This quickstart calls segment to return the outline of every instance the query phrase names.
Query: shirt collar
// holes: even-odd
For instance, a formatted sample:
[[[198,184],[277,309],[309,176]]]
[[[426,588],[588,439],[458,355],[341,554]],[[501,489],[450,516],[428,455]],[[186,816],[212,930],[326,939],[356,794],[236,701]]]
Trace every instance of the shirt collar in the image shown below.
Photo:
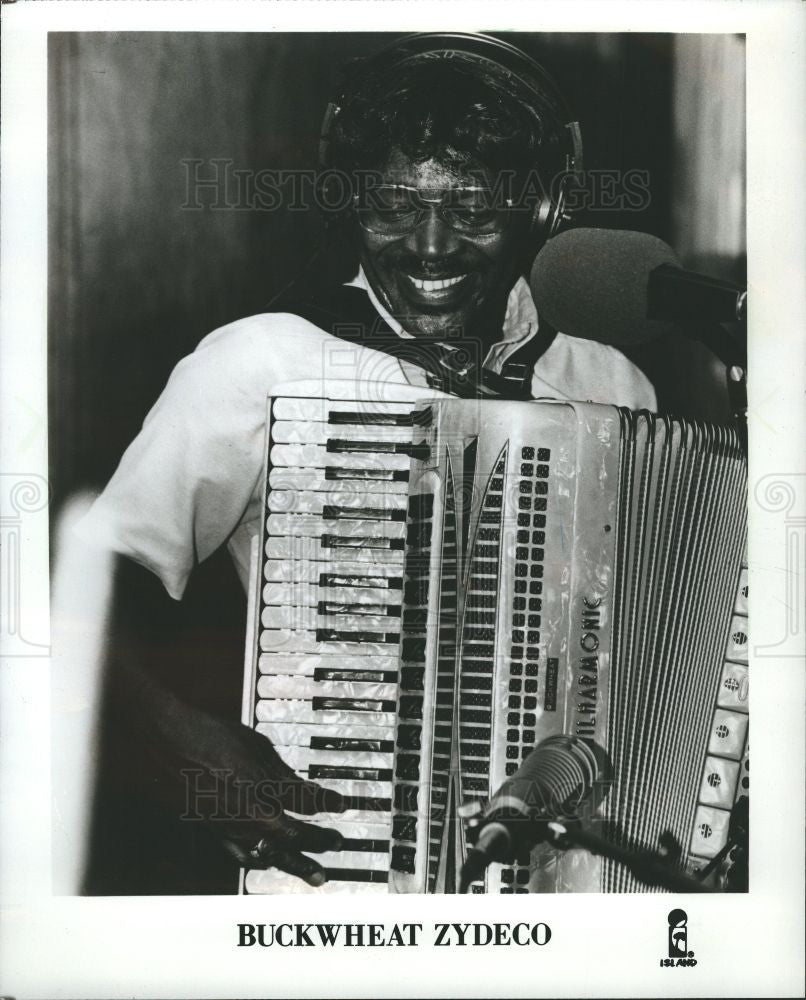
[[[513,353],[533,338],[537,333],[539,325],[537,311],[527,282],[523,277],[519,277],[509,294],[503,323],[501,340],[492,345],[484,362],[485,366],[495,372],[500,373],[504,363]],[[359,268],[358,275],[347,285],[363,288],[367,293],[374,307],[381,317],[398,336],[408,339],[414,339],[410,333],[406,332],[398,321],[390,315],[378,299],[365,276],[363,268]]]

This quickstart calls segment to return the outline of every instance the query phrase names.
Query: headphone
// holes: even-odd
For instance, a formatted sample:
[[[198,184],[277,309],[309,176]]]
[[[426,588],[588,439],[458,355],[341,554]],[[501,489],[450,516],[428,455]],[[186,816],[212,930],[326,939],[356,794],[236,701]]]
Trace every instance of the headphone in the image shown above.
[[[565,170],[555,192],[543,185],[532,216],[531,234],[544,242],[572,220],[567,205],[569,191],[583,185],[583,154],[581,130],[577,121],[573,120],[565,100],[553,79],[541,65],[521,50],[508,43],[484,34],[448,33],[423,33],[407,36],[379,50],[350,71],[339,96],[329,103],[322,123],[319,147],[319,176],[333,168],[331,154],[334,128],[339,117],[347,111],[366,83],[375,75],[382,74],[392,80],[403,67],[418,63],[426,65],[438,61],[486,69],[501,80],[505,87],[532,111],[546,134],[558,136],[564,150]],[[327,199],[320,199],[319,204],[325,204]],[[539,175],[538,165],[533,167]]]

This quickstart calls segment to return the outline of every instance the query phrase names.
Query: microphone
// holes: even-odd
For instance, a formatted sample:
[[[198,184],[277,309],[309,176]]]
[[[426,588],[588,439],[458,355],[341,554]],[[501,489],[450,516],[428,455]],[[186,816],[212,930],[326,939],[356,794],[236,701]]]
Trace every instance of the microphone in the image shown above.
[[[562,233],[547,242],[534,260],[530,284],[537,310],[552,326],[566,334],[614,346],[634,345],[679,332],[681,325],[729,322],[746,319],[746,291],[723,281],[683,269],[674,251],[662,240],[641,232],[581,228]]]
[[[467,885],[480,877],[491,861],[508,862],[522,850],[529,849],[549,835],[548,824],[561,818],[578,818],[581,805],[593,795],[590,811],[594,813],[608,791],[612,776],[612,768],[607,752],[593,741],[560,734],[546,738],[529,754],[515,774],[504,782],[485,807],[476,802],[460,808],[460,814],[468,823],[470,835],[476,834],[475,844],[470,850],[462,870],[460,892],[466,891]]]

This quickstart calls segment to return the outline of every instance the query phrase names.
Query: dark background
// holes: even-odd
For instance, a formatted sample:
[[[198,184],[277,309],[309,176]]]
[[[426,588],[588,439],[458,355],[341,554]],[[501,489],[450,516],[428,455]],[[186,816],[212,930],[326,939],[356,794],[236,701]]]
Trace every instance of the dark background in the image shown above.
[[[215,327],[261,310],[301,267],[319,233],[316,212],[212,209],[215,192],[200,192],[203,210],[187,210],[183,160],[203,159],[200,175],[213,176],[213,158],[229,159],[238,170],[313,168],[323,111],[340,79],[340,67],[396,37],[391,34],[300,34],[84,33],[50,35],[49,211],[50,472],[55,510],[76,487],[103,486],[179,359]],[[741,270],[744,247],[744,51],[737,36],[510,34],[506,36],[538,58],[555,76],[581,123],[587,168],[649,170],[651,189],[650,207],[638,213],[600,212],[589,224],[648,231],[673,244],[687,266],[707,266],[711,273],[729,275]]]
[[[260,311],[298,273],[321,232],[315,211],[213,209],[214,192],[200,192],[203,209],[187,209],[185,160],[202,160],[201,175],[212,176],[212,159],[230,160],[235,170],[313,168],[324,108],[339,85],[341,67],[395,38],[393,34],[70,33],[49,36],[49,445],[54,514],[75,490],[103,487],[179,359],[217,326]],[[741,278],[744,267],[744,50],[741,36],[506,34],[553,73],[581,124],[587,169],[648,170],[652,200],[640,213],[601,212],[579,220],[585,224],[649,231],[674,245],[686,266],[729,278]],[[105,754],[89,891],[106,893],[232,891],[235,871],[199,831],[172,826],[135,786],[146,772],[135,751],[112,740],[113,749]],[[197,571],[171,625],[176,654],[165,671],[165,682],[198,705],[233,718],[239,717],[245,605],[229,559],[220,551]],[[654,380],[663,404],[691,415],[718,415],[720,369],[704,353],[660,343],[636,358]]]

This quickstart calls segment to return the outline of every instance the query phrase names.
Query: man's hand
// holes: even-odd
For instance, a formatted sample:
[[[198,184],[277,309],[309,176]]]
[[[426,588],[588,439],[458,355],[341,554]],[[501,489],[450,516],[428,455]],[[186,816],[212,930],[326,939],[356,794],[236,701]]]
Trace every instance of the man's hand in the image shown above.
[[[350,805],[339,793],[300,778],[280,757],[268,738],[241,724],[223,720],[182,701],[130,661],[117,665],[123,704],[118,700],[117,711],[127,716],[156,767],[156,777],[149,789],[173,815],[184,822],[203,822],[241,866],[252,868],[276,867],[318,887],[327,879],[322,866],[301,852],[321,853],[340,849],[342,838],[337,831],[307,823],[286,814],[290,812],[304,815],[342,811]]]
[[[326,881],[324,870],[318,863],[300,852],[322,852],[340,850],[342,837],[336,830],[316,826],[287,815],[287,811],[303,815],[342,811],[347,805],[338,793],[302,779],[286,765],[268,739],[244,726],[227,723],[196,711],[182,726],[184,746],[176,748],[170,768],[174,776],[180,775],[185,809],[182,819],[204,821],[238,863],[247,868],[260,869],[274,867],[303,879],[315,887]],[[167,774],[169,762],[167,758],[161,770]],[[189,732],[187,724],[192,722],[193,732]]]

